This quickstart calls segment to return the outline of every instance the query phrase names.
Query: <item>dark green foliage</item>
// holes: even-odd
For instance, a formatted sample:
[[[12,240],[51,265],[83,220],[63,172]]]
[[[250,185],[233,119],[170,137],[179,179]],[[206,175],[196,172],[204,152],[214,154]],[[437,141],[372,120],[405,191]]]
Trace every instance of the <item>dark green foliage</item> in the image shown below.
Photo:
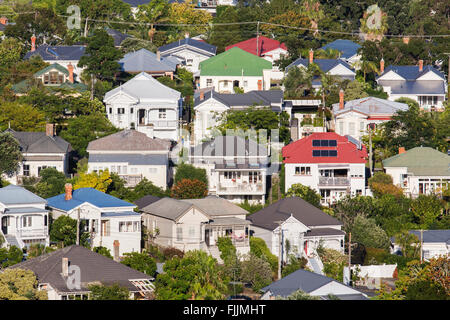
[[[405,300],[448,300],[450,299],[447,295],[443,287],[437,283],[423,280],[415,281],[408,286],[405,296]]]
[[[256,212],[264,208],[265,207],[261,204],[251,204],[247,201],[244,202],[237,205],[241,206],[240,207],[249,212],[249,214],[255,213]]]
[[[111,285],[91,285],[88,287],[90,291],[90,300],[129,300],[129,292],[127,288],[122,287],[117,283]]]
[[[236,259],[236,249],[234,245],[233,246],[232,241],[230,238],[226,237],[219,237],[217,240],[217,246],[221,254],[220,253],[220,258],[226,263],[232,259]]]
[[[176,167],[176,171],[174,179],[174,183],[176,184],[182,180],[185,179],[192,179],[190,180],[196,179],[204,183],[208,186],[208,180],[205,169],[197,168],[190,164],[182,163]]]
[[[77,220],[71,218],[65,215],[61,215],[61,216],[53,221],[50,226],[50,240],[56,242],[61,246],[64,247],[76,244]],[[89,237],[89,233],[82,233],[83,227],[82,221],[79,226],[80,234],[80,244],[87,247],[87,241]]]
[[[320,199],[321,201],[321,196],[313,189],[307,186],[306,186],[299,183],[297,184],[293,184],[288,190],[286,194],[287,197],[299,197],[320,209],[321,208]]]
[[[0,133],[0,175],[5,174],[10,176],[14,174],[19,168],[20,163],[22,160],[22,155],[20,151],[20,146],[18,141],[13,137],[11,133],[7,132],[2,132],[4,133]]]
[[[95,247],[92,249],[93,251],[102,255],[109,258],[113,259],[113,256],[111,254],[109,249],[105,247],[101,246],[97,247]]]
[[[40,175],[41,179],[36,186],[36,194],[44,199],[52,197],[60,194],[64,192],[64,186],[66,182],[66,177],[63,173],[54,168],[47,168],[40,171]]]
[[[176,248],[172,247],[167,247],[162,250],[162,253],[165,260],[169,260],[175,257],[182,258],[184,257],[184,252]]]
[[[144,178],[133,188],[125,187],[125,181],[119,177],[119,175],[115,173],[111,173],[112,183],[108,186],[107,193],[126,201],[133,202],[147,195],[151,195],[159,197],[164,197],[169,195],[168,190],[164,190],[159,187],[155,186],[152,181],[147,180],[149,179]]]
[[[241,264],[241,281],[243,282],[250,283],[254,291],[257,292],[264,287],[268,285],[272,282],[272,270],[270,265],[264,257],[259,257],[252,253],[251,252]]]
[[[21,249],[15,246],[12,246],[8,249],[4,248],[0,248],[0,265],[2,268],[6,268],[16,264],[22,262],[24,257],[23,252]]]
[[[27,259],[29,259],[37,257],[43,254],[49,253],[55,250],[55,249],[52,248],[41,244],[37,244],[35,245],[30,245],[30,246],[27,250]]]
[[[271,268],[273,272],[277,272],[276,271],[278,267],[278,258],[274,255],[271,253],[264,240],[260,238],[255,237],[251,237],[250,240],[250,252],[256,256],[265,260],[269,263]]]
[[[156,270],[156,262],[146,253],[131,252],[126,254],[125,252],[124,257],[121,261],[121,263],[126,265],[134,269],[142,272],[146,274],[151,276],[155,276]]]
[[[297,259],[294,255],[290,255],[289,258],[289,262],[282,269],[282,277],[285,277],[290,274],[300,269],[304,269],[307,263],[307,261],[304,257],[298,258]]]

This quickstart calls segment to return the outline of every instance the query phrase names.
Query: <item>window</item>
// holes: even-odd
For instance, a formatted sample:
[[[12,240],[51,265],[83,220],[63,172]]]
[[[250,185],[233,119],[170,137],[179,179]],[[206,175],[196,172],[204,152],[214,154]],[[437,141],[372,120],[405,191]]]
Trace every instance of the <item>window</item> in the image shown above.
[[[23,175],[26,176],[30,176],[30,166],[28,165],[23,165]]]
[[[189,230],[188,232],[189,236],[189,240],[194,240],[195,238],[196,233],[195,226],[189,226]]]
[[[207,79],[206,81],[206,85],[207,87],[211,87],[212,85],[212,79]]]
[[[356,191],[356,195],[362,195],[362,190],[361,189],[357,189]]]
[[[24,228],[33,226],[32,225],[32,217],[30,216],[26,216],[22,217],[22,227]]]
[[[47,168],[47,166],[41,166],[43,167],[38,167],[38,175],[40,175],[40,171]]]
[[[125,108],[119,108],[117,109],[118,113],[119,114],[124,114],[125,112]]]
[[[112,114],[113,112],[111,106],[109,109],[109,113]]]
[[[344,135],[344,122],[339,122],[339,134]]]
[[[159,119],[166,119],[166,109],[159,109]]]
[[[177,241],[182,241],[183,239],[183,230],[181,226],[178,226],[177,229]]]
[[[123,222],[119,222],[119,232],[136,232],[136,230],[139,230],[139,222],[125,221],[121,221]]]
[[[193,60],[194,59],[187,59],[187,66],[192,66]]]
[[[133,114],[134,112],[134,108],[130,108],[130,113]]]
[[[355,124],[354,122],[350,122],[349,125],[349,135],[355,135]]]
[[[228,87],[228,82],[226,79],[223,83],[224,88],[225,87]]]
[[[311,168],[309,167],[295,167],[295,174],[298,175],[311,175]]]
[[[243,86],[246,87],[248,86],[248,81],[244,81],[244,82]]]
[[[364,122],[360,122],[360,132],[365,132],[365,123]]]
[[[140,222],[136,221],[134,222],[133,223],[133,232],[140,232]]]

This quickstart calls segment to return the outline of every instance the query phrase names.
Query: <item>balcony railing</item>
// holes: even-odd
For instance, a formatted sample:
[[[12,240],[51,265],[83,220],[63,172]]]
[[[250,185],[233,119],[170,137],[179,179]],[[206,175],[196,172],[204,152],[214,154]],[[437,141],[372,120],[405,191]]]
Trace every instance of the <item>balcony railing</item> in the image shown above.
[[[219,183],[218,186],[218,192],[221,193],[260,193],[265,192],[264,187],[262,183],[252,184],[253,183],[244,184],[246,183],[241,183],[227,184]]]
[[[319,185],[322,186],[350,186],[350,181],[348,178],[342,177],[319,177]]]
[[[132,175],[134,174],[123,175],[119,174],[120,178],[121,178],[124,180],[125,180],[127,186],[130,187],[135,187],[143,178],[144,177],[140,174],[138,174]]]
[[[155,128],[176,128],[177,126],[177,121],[173,120],[156,120],[154,121],[149,121],[147,125],[151,125]]]
[[[43,238],[48,236],[48,229],[46,228],[41,228],[37,229],[21,229],[16,231],[16,236],[22,239],[33,238]]]

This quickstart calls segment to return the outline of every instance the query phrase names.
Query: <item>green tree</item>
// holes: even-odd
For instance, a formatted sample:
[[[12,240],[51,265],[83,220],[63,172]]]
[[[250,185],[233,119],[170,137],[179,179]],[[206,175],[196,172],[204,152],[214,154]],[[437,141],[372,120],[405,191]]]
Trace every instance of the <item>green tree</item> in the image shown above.
[[[298,258],[291,254],[290,256],[289,254],[289,261],[282,269],[282,277],[285,277],[290,274],[300,269],[304,269],[307,263],[307,261],[305,257]]]
[[[28,104],[23,104],[17,101],[10,102],[4,101],[0,101],[0,130],[4,130],[10,127],[14,130],[19,131],[43,131],[45,127],[45,115],[37,109]]]
[[[135,252],[131,252],[127,253],[124,253],[124,257],[121,261],[122,264],[129,266],[129,267],[144,273],[150,276],[155,276],[157,267],[155,260],[150,257],[146,252],[141,253]]]
[[[64,192],[64,186],[66,182],[66,177],[63,173],[54,168],[47,168],[42,170],[41,170],[39,174],[41,178],[39,182],[36,186],[37,195],[45,199],[58,195]]]
[[[237,254],[235,246],[232,244],[232,240],[228,237],[219,237],[217,240],[217,246],[220,252],[220,258],[226,263],[231,260],[236,259]]]
[[[312,296],[299,289],[299,290],[293,292],[289,295],[285,297],[278,296],[277,295],[276,300],[320,300],[320,297],[316,296]]]
[[[393,180],[390,175],[383,172],[376,172],[372,177],[368,179],[368,183],[370,188],[372,192],[375,197],[380,197],[386,194],[391,194],[397,196],[403,195],[403,191],[401,187],[396,187],[398,186],[393,185]]]
[[[113,259],[113,256],[111,254],[109,249],[105,247],[101,246],[97,246],[99,247],[95,247],[91,250],[97,253],[102,255],[111,259]]]
[[[286,194],[287,197],[299,197],[308,202],[314,206],[320,209],[321,208],[320,199],[321,201],[321,196],[314,190],[307,186],[306,186],[299,183],[297,184],[293,184],[288,190]]]
[[[364,215],[358,214],[354,220],[353,225],[351,231],[352,237],[352,241],[362,244],[366,247],[388,249],[390,245],[390,240],[386,233],[381,227],[377,225],[374,219],[365,217]]]
[[[157,300],[185,300],[189,299],[198,300],[216,300],[223,299],[227,289],[226,280],[221,270],[218,266],[216,260],[205,252],[196,250],[187,252],[183,258],[175,257],[167,261],[164,266],[164,273],[158,275],[155,282],[155,291]]]
[[[250,253],[257,257],[261,258],[265,260],[269,263],[271,268],[273,272],[276,272],[278,268],[278,257],[271,253],[264,240],[260,238],[255,237],[251,237],[250,240]]]
[[[36,244],[34,245],[30,245],[28,249],[27,250],[27,259],[31,259],[42,255],[54,251],[54,249],[50,247],[40,244]]]
[[[81,172],[75,181],[74,189],[85,188],[93,188],[102,192],[106,192],[108,187],[112,181],[110,174],[108,170],[103,170],[105,171],[86,173]]]
[[[64,247],[76,244],[77,232],[77,220],[71,218],[65,215],[61,215],[51,223],[50,228],[50,240],[56,242],[61,246]],[[80,222],[80,244],[87,246],[88,233],[82,233],[82,226]]]
[[[192,179],[190,180],[196,179],[202,182],[207,185],[208,185],[208,180],[206,172],[206,170],[201,168],[197,168],[191,164],[181,163],[176,167],[176,171],[174,179],[174,183],[176,184],[182,180],[185,179]]]
[[[22,160],[22,155],[20,151],[20,146],[18,141],[13,137],[11,133],[7,132],[0,132],[0,175],[5,174],[11,176],[18,171],[20,164]]]
[[[164,0],[156,0],[154,1],[150,1],[149,3],[140,5],[138,7],[137,19],[142,22],[150,24],[150,29],[148,32],[148,37],[150,38],[150,42],[153,43],[154,36],[156,31],[153,24],[162,23],[167,23],[169,20],[170,6],[168,2]]]
[[[37,290],[38,282],[35,275],[31,270],[13,269],[8,269],[0,273],[0,300],[47,300],[47,291],[43,290]]]
[[[110,285],[91,285],[88,287],[90,291],[89,300],[129,300],[130,293],[127,288],[121,286],[117,283]]]
[[[20,61],[22,48],[22,43],[18,39],[14,38],[5,38],[0,44],[0,70],[9,68],[16,63]]]
[[[196,179],[183,179],[175,184],[172,188],[171,193],[171,197],[179,199],[194,199],[203,198],[207,196],[208,192],[207,185],[203,182]]]
[[[15,246],[12,246],[8,249],[0,249],[2,251],[0,254],[0,261],[2,268],[6,268],[19,263],[22,262],[24,257],[23,252],[21,249]]]
[[[435,195],[420,195],[411,202],[411,210],[418,224],[424,228],[428,228],[428,226],[435,222],[438,217],[442,214],[443,210],[443,206],[441,200]]]
[[[243,282],[250,283],[254,291],[257,292],[264,287],[268,285],[272,282],[272,271],[271,266],[267,260],[263,258],[259,257],[252,253],[251,253],[245,257],[241,264],[241,279]]]

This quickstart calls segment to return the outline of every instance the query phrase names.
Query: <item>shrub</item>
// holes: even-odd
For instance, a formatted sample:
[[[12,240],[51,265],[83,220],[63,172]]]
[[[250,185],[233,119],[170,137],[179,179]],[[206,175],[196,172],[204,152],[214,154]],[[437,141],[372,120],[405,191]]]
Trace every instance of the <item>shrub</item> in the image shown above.
[[[184,252],[176,248],[172,247],[166,247],[168,248],[164,248],[162,252],[164,259],[167,260],[171,259],[174,257],[184,258]]]
[[[257,292],[264,287],[268,285],[272,282],[272,272],[270,264],[266,260],[262,258],[258,257],[252,253],[248,254],[244,260],[241,264],[241,278],[243,282],[246,282],[251,284],[253,291]]]
[[[122,259],[121,263],[146,274],[151,276],[155,276],[157,267],[155,261],[146,253],[131,252],[123,254],[126,256]]]
[[[109,258],[113,259],[113,256],[111,254],[109,249],[105,247],[101,246],[98,246],[93,248],[93,251],[102,255]]]
[[[250,240],[250,252],[256,256],[257,257],[265,259],[270,265],[273,272],[277,272],[278,266],[278,257],[271,253],[264,240],[260,238],[255,237],[251,237]]]
[[[129,293],[128,289],[120,286],[117,283],[109,286],[105,285],[90,285],[89,290],[91,291],[90,296],[90,300],[129,300]]]
[[[236,249],[234,245],[232,243],[231,239],[227,237],[219,237],[217,240],[217,246],[220,252],[220,257],[225,263],[236,257]]]

